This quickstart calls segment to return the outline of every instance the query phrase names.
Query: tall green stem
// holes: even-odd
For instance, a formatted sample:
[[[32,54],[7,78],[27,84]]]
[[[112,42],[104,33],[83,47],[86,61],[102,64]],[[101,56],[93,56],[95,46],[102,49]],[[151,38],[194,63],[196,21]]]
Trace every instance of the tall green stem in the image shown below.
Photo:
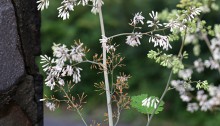
[[[103,58],[104,74],[105,88],[106,92],[107,104],[108,116],[109,126],[113,126],[113,121],[112,110],[111,101],[110,90],[108,76],[107,66],[106,59],[106,43],[102,43],[103,45],[102,44],[103,48],[102,47],[103,51]],[[102,39],[105,35],[105,31],[102,12],[101,5],[99,8],[99,16],[101,29]]]
[[[160,98],[159,102],[153,112],[148,120],[147,125],[145,126],[149,126],[153,117],[161,102],[169,89],[170,82],[173,74],[173,71],[171,70],[167,83],[162,95]],[[183,49],[186,36],[187,31],[187,27],[185,30],[185,33],[183,37],[180,49],[178,53],[178,57],[182,59],[182,55],[181,57]]]
[[[159,103],[158,103],[156,108],[154,110],[152,115],[151,113],[150,119],[149,117],[148,122],[146,126],[149,126],[152,119],[156,111],[159,106],[159,105],[163,99],[169,89],[169,85],[173,74],[172,70],[171,70],[168,81],[167,82],[165,89],[159,101]]]

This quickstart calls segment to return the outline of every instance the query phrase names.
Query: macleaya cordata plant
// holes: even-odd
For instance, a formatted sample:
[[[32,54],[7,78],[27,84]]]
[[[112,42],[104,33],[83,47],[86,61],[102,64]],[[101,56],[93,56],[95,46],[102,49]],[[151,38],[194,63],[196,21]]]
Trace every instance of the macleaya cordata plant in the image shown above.
[[[99,95],[106,93],[107,109],[106,115],[109,126],[115,126],[118,124],[122,110],[132,107],[136,109],[140,112],[147,115],[147,119],[146,126],[149,126],[154,115],[162,111],[166,103],[163,99],[167,92],[174,89],[179,92],[180,97],[182,101],[188,103],[186,108],[188,112],[200,111],[211,111],[218,110],[220,106],[220,86],[216,86],[205,79],[197,80],[193,80],[193,74],[199,74],[207,69],[217,71],[220,75],[220,25],[211,26],[207,25],[205,20],[202,20],[201,15],[209,12],[212,10],[218,10],[218,6],[216,5],[214,0],[181,0],[176,9],[172,10],[165,10],[160,13],[152,10],[148,15],[138,11],[131,20],[129,24],[133,29],[131,32],[118,34],[110,36],[105,36],[104,19],[102,13],[102,7],[105,1],[99,0],[63,0],[60,7],[57,8],[59,17],[66,21],[70,16],[69,12],[74,10],[76,6],[90,6],[92,14],[98,14],[100,21],[101,33],[99,41],[102,54],[95,54],[92,59],[87,59],[86,54],[90,51],[80,41],[76,41],[70,48],[63,44],[54,44],[52,48],[53,52],[53,58],[46,55],[41,55],[41,61],[43,70],[46,74],[45,85],[49,87],[52,92],[59,92],[63,95],[63,99],[58,99],[53,96],[46,96],[40,101],[45,101],[45,105],[52,111],[59,107],[60,102],[65,102],[67,105],[67,109],[76,111],[86,126],[99,126],[102,124],[94,122],[90,125],[84,118],[81,112],[83,104],[86,103],[85,98],[87,97],[84,93],[73,96],[70,90],[81,82],[81,71],[84,71],[78,64],[90,63],[92,69],[97,69],[104,75],[104,80],[100,82],[95,83],[96,91],[100,92]],[[126,91],[129,87],[128,83],[131,76],[122,72],[118,74],[114,73],[116,68],[125,66],[123,63],[124,58],[117,51],[118,44],[113,41],[116,37],[126,36],[125,43],[131,47],[142,46],[141,39],[148,38],[149,44],[153,44],[154,48],[148,52],[147,57],[156,63],[170,70],[169,76],[162,95],[159,97],[148,94],[142,94],[130,97]],[[205,43],[210,52],[210,56],[206,59],[199,58],[200,53],[200,40]],[[43,10],[48,8],[49,4],[49,0],[38,0],[38,10]],[[190,64],[185,64],[188,58],[193,55],[199,57],[195,61]],[[189,44],[193,46],[193,50],[188,52],[183,48]],[[178,48],[179,52],[172,54],[167,52],[174,48]],[[171,44],[175,42],[181,43],[179,47],[173,47]],[[143,28],[147,27],[148,31]]]

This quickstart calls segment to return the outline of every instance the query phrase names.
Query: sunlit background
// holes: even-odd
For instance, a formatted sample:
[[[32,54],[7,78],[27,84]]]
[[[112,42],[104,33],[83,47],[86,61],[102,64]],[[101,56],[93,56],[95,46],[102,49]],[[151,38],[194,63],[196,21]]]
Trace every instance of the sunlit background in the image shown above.
[[[70,47],[74,40],[81,40],[90,50],[87,56],[91,59],[95,53],[101,53],[101,50],[99,40],[101,36],[98,15],[95,15],[90,12],[91,7],[85,7],[79,6],[75,8],[75,11],[70,13],[70,19],[64,21],[57,17],[58,13],[57,7],[59,7],[61,1],[54,0],[50,0],[50,4],[49,9],[43,11],[42,14],[41,41],[42,54],[52,55],[52,51],[51,48],[54,43],[62,43],[67,45]],[[143,38],[141,41],[141,46],[133,48],[125,44],[126,37],[123,37],[114,39],[114,42],[120,45],[118,49],[122,56],[126,57],[125,61],[126,67],[119,69],[116,73],[123,72],[132,76],[129,82],[130,87],[128,91],[130,95],[138,95],[142,93],[146,93],[151,95],[160,97],[168,78],[169,70],[166,69],[156,64],[146,56],[149,50],[153,48],[153,44],[148,42],[148,38]],[[103,12],[106,31],[106,36],[110,36],[122,32],[131,32],[132,28],[128,24],[135,13],[140,11],[146,18],[150,18],[148,14],[152,10],[160,12],[164,9],[170,10],[176,8],[176,4],[180,1],[176,0],[104,0]],[[200,112],[190,113],[186,111],[186,104],[180,100],[178,92],[171,90],[166,96],[164,100],[166,102],[164,111],[153,117],[152,126],[218,126],[220,123],[220,114],[218,111],[214,112]],[[105,95],[99,96],[99,93],[94,91],[95,90],[94,83],[99,82],[103,80],[103,74],[97,74],[97,70],[90,70],[90,64],[84,64],[80,66],[83,68],[82,75],[82,81],[73,89],[73,94],[80,94],[83,92],[88,95],[87,102],[84,106],[83,112],[88,122],[95,120],[101,122],[105,119],[103,116],[106,111],[106,106]],[[83,126],[83,124],[78,116],[74,111],[70,112],[66,110],[66,106],[62,106],[54,112],[51,112],[45,108],[44,113],[44,122],[45,126]],[[123,111],[121,117],[119,126],[142,126],[146,125],[147,120],[146,116],[139,113],[133,109]],[[216,71],[206,71],[205,74],[201,74],[198,76],[194,76],[197,80],[206,78],[211,82],[220,84],[219,75]],[[209,20],[208,24],[220,23],[220,13],[215,11],[202,17]],[[179,42],[172,43],[174,49],[170,51],[175,54],[179,49],[181,43]],[[202,57],[206,57],[210,55],[206,46],[202,46]],[[50,88],[44,86],[44,94],[51,94]],[[192,56],[192,57],[189,56],[192,62],[196,57]],[[192,48],[187,46],[187,50],[191,52]],[[58,93],[53,95],[59,97]],[[37,61],[39,64],[39,59]]]

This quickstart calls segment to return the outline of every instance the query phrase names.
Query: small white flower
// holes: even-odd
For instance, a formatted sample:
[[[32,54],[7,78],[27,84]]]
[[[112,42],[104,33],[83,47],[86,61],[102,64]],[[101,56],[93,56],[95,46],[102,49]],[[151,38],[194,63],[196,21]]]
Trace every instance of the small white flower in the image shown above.
[[[209,95],[213,97],[216,96],[219,97],[220,95],[218,96],[218,92],[220,94],[220,88],[217,87],[213,85],[210,85],[208,89]]]
[[[161,24],[160,23],[158,19],[158,12],[151,11],[153,12],[149,13],[150,16],[153,20],[152,21],[150,20],[147,21],[148,27],[152,27],[159,28],[159,26],[164,26]]]
[[[190,7],[188,11],[186,9],[184,12],[186,16],[186,17],[183,21],[183,22],[192,21],[193,18],[194,20],[195,16],[200,15],[201,10],[199,9],[201,8]],[[189,13],[190,13],[190,14],[189,15]]]
[[[206,102],[202,102],[204,103],[200,104],[201,108],[201,111],[204,111],[211,110],[212,106],[213,107],[208,101]]]
[[[68,51],[69,51],[67,47],[65,46],[67,45],[63,45],[61,46],[60,44],[56,44],[54,43],[52,47],[53,52],[53,56],[57,58],[55,61],[58,65],[63,66],[65,61],[67,61],[67,60],[69,56]]]
[[[180,70],[178,73],[178,77],[183,79],[186,80],[190,78],[191,78],[193,72],[192,69],[187,69],[183,70]]]
[[[183,102],[189,102],[191,100],[191,96],[190,98],[189,96],[185,94],[181,94],[180,97],[181,98]]]
[[[211,44],[210,48],[211,48],[213,53],[213,57],[215,60],[219,60],[220,62],[220,38],[216,37],[218,38],[214,38],[211,40]]]
[[[63,68],[63,66],[57,65],[55,66],[53,66],[50,72],[52,72],[50,74],[55,77],[58,78],[59,78],[61,72]]]
[[[55,86],[55,81],[53,76],[52,75],[48,75],[46,79],[45,80],[45,85],[51,88],[49,89],[52,90],[53,90]]]
[[[136,46],[140,45],[141,44],[139,39],[143,37],[142,36],[140,33],[134,33],[134,34],[127,36],[126,43],[127,44],[133,47]]]
[[[51,102],[47,102],[45,103],[46,107],[48,107],[50,111],[54,111],[56,108],[55,109],[55,104]]]
[[[84,6],[87,5],[89,0],[80,0],[78,3],[78,5],[81,4]]]
[[[196,34],[186,34],[185,43],[187,44],[192,43],[196,41],[197,41],[197,39],[195,35]]]
[[[43,8],[47,9],[49,5],[49,0],[39,0],[35,3],[38,3],[38,7],[37,5],[38,10],[42,10],[41,11],[45,9]]]
[[[196,98],[199,102],[200,100],[200,104],[206,101],[208,97],[206,94],[205,95],[203,90],[201,90],[197,92],[197,94]]]
[[[82,62],[83,61],[83,57],[86,55],[83,53],[82,45],[84,44],[82,42],[81,44],[77,46],[78,47],[72,46],[72,47],[70,55],[72,61],[77,62]]]
[[[196,111],[198,111],[199,107],[197,103],[188,103],[187,106],[187,111],[191,112],[192,113]]]
[[[142,106],[145,106],[149,108],[150,107],[150,103],[151,97],[149,98],[145,98],[147,99],[142,100]]]
[[[182,31],[186,29],[186,25],[185,25],[181,22],[180,22],[177,20],[170,20],[169,23],[164,23],[165,27],[171,28],[170,29],[170,31],[173,32],[175,30]]]
[[[200,15],[201,10],[199,9],[201,8],[190,7],[190,11],[191,11],[190,17],[194,18],[194,16]]]
[[[109,53],[109,51],[113,51],[114,52],[116,50],[115,45],[116,44],[112,45],[108,45],[107,43],[106,48],[107,53]]]
[[[67,73],[67,76],[72,76],[73,72],[73,70],[72,66],[68,65],[67,65],[66,69]]]
[[[204,65],[201,58],[200,58],[194,61],[194,67],[195,67],[197,72],[200,73],[204,71]]]
[[[176,90],[178,91],[180,95],[186,94],[187,91],[192,91],[195,89],[189,84],[187,84],[186,86],[185,81],[179,80],[173,80],[172,79],[171,84],[175,89]]]
[[[94,15],[95,14],[99,12],[99,8],[105,3],[101,0],[91,0],[93,3],[93,7],[91,11]]]
[[[116,44],[112,45],[109,43],[108,44],[109,40],[106,36],[102,36],[102,39],[98,39],[100,40],[100,43],[102,43],[102,48],[105,48],[107,52],[107,54],[110,50],[115,51],[116,50],[115,45]]]
[[[102,44],[102,48],[108,48],[106,47],[108,40],[108,38],[107,37],[102,35],[102,39],[99,39],[100,43]]]
[[[184,81],[180,80],[172,80],[171,83],[172,86],[181,94],[185,93],[186,89],[184,87]]]
[[[158,34],[154,34],[156,35],[152,35],[149,40],[149,42],[153,42],[154,43],[154,47],[159,46],[164,48],[162,49],[168,50],[170,48],[171,50],[172,47],[169,42],[169,40],[167,36],[160,35]]]
[[[218,62],[214,60],[210,57],[209,60],[205,60],[204,65],[206,68],[214,69],[218,69],[220,67]]]
[[[58,83],[62,86],[64,86],[65,83],[63,79],[59,78],[59,79]]]
[[[69,19],[69,11],[74,11],[74,6],[76,6],[76,0],[63,0],[63,2],[61,2],[62,6],[61,6],[58,8],[57,8],[59,12],[58,18],[59,17],[60,17],[64,20]]]
[[[147,108],[152,107],[154,107],[155,110],[159,102],[158,98],[152,98],[152,100],[150,96],[149,98],[147,98],[143,100],[142,101],[142,106],[146,106]]]
[[[149,13],[150,17],[154,20],[157,20],[158,18],[158,12],[151,11],[153,12]]]
[[[81,81],[81,77],[80,72],[82,69],[78,67],[75,67],[73,73],[73,82],[77,83]]]
[[[43,64],[42,67],[44,72],[47,72],[51,70],[51,64],[50,66],[51,61],[51,57],[49,57],[46,55],[42,55],[40,56],[41,58],[41,62],[39,63]]]
[[[139,22],[143,25],[144,24],[143,20],[146,19],[142,16],[142,12],[138,12],[138,14],[137,12],[133,18],[134,19],[130,21],[133,21],[129,24],[133,26],[134,26],[138,24]]]

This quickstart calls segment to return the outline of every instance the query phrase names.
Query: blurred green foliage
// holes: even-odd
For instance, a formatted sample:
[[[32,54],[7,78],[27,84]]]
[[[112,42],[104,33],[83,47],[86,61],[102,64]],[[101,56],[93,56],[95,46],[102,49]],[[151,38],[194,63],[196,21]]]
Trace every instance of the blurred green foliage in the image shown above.
[[[60,1],[51,1],[50,4],[49,9],[43,11],[42,14],[41,41],[42,54],[52,55],[52,51],[51,49],[53,42],[65,44],[69,46],[76,40],[81,40],[90,50],[87,56],[90,60],[95,53],[101,53],[100,42],[99,44],[100,34],[100,29],[98,15],[93,15],[90,11],[91,7],[76,7],[74,12],[70,13],[70,19],[64,21],[56,16],[59,14],[56,8],[60,6]],[[165,86],[168,76],[169,70],[160,66],[153,61],[147,58],[147,52],[154,46],[148,43],[148,38],[143,38],[141,46],[133,48],[125,44],[125,37],[114,39],[115,43],[120,44],[118,51],[126,58],[124,62],[126,66],[114,73],[123,72],[132,76],[129,82],[130,87],[129,92],[130,95],[138,95],[142,93],[145,93],[159,97]],[[154,10],[160,12],[164,9],[170,10],[177,7],[178,0],[104,0],[105,3],[103,7],[103,11],[106,31],[106,36],[110,36],[122,32],[131,32],[132,28],[128,24],[133,16],[136,12],[142,12],[145,17],[149,17],[148,13]],[[220,123],[220,116],[219,112],[197,112],[192,114],[186,111],[186,104],[182,102],[179,98],[178,92],[171,90],[164,99],[165,103],[165,110],[155,117],[155,122],[151,125],[159,125],[161,120],[166,120],[168,126],[218,126]],[[87,103],[84,108],[87,111],[92,110],[101,104],[105,104],[105,95],[98,96],[98,92],[94,92],[95,89],[93,85],[95,83],[103,80],[103,74],[97,74],[97,70],[90,70],[90,64],[82,64],[82,82],[76,85],[75,89],[73,90],[74,94],[85,92],[88,96]],[[128,122],[133,120],[140,121],[140,125],[147,118],[133,110],[128,110],[122,114],[122,120]],[[209,82],[219,83],[219,76],[217,72],[207,71],[206,74],[202,74],[194,78],[200,79],[207,78]],[[220,17],[219,12],[214,12],[211,14],[203,15],[203,18],[208,20],[207,23],[213,26],[214,23],[220,23]],[[180,46],[180,42],[174,42],[171,52],[176,54]],[[209,54],[208,50],[206,46],[201,46],[202,53],[202,57],[207,57]],[[193,47],[188,45],[185,49],[192,53]],[[46,94],[50,94],[50,89],[47,87],[43,88]],[[188,55],[191,62],[197,57]],[[41,68],[38,57],[37,62]]]

